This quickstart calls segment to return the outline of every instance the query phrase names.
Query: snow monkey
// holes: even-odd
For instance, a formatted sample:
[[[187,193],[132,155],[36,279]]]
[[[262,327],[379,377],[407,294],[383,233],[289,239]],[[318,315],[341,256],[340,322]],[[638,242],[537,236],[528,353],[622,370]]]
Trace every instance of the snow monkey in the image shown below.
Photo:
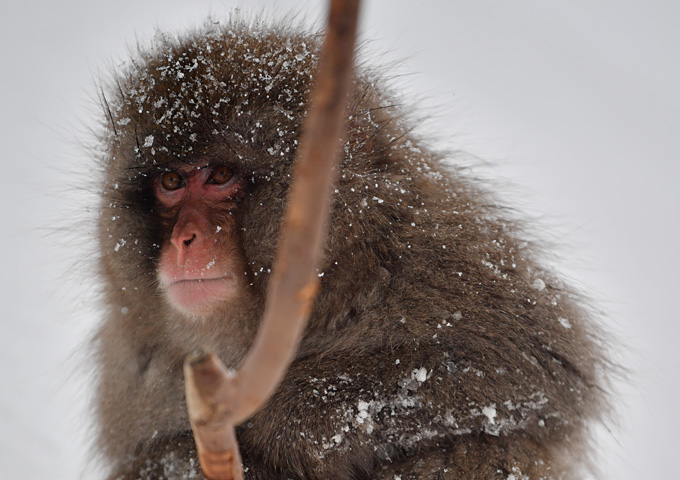
[[[456,164],[456,157],[436,152],[421,138],[376,71],[362,65],[355,74],[319,278],[320,290],[296,357],[279,388],[262,410],[236,429],[247,480],[382,479],[581,479],[589,454],[589,429],[604,409],[605,347],[585,300],[542,263],[541,252],[484,186]],[[294,26],[237,21],[211,22],[191,33],[175,36],[159,34],[102,87],[101,212],[98,225],[105,317],[94,339],[97,365],[97,447],[107,465],[109,479],[202,479],[186,411],[182,369],[184,358],[198,347],[212,349],[228,367],[237,367],[257,331],[272,265],[294,157],[318,58],[321,37]]]

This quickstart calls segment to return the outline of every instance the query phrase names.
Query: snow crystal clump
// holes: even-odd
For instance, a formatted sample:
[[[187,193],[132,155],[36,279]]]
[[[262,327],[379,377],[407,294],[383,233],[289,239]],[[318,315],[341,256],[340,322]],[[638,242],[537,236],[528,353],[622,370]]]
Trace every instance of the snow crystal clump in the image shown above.
[[[357,423],[362,424],[363,424],[366,418],[368,418],[369,414],[368,412],[369,404],[368,402],[362,401],[360,400],[358,403],[358,413],[356,417],[356,419]]]
[[[559,322],[564,328],[569,329],[572,327],[568,319],[567,319],[563,317],[559,317],[558,320]]]
[[[495,406],[495,404],[490,405],[492,406],[484,407],[482,409],[482,413],[487,417],[489,421],[492,425],[495,424],[495,419],[497,414]]]
[[[414,370],[413,374],[413,378],[415,378],[418,382],[423,383],[427,378],[427,369],[424,367],[419,368],[421,369]]]

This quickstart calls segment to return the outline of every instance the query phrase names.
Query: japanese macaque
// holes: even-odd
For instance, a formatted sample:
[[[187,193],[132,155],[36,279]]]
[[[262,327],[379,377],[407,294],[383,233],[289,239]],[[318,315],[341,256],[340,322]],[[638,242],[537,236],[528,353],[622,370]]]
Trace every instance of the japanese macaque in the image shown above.
[[[540,263],[540,254],[502,207],[452,160],[425,147],[375,73],[365,67],[356,73],[319,278],[320,290],[297,355],[282,384],[264,408],[236,430],[247,480],[299,479],[580,479],[589,457],[589,430],[607,404],[602,388],[607,364],[600,334],[580,296]],[[318,58],[319,37],[294,28],[233,21],[225,24],[212,23],[184,36],[159,35],[101,90],[106,123],[102,132],[103,188],[99,234],[106,317],[96,336],[98,445],[111,479],[202,479],[186,411],[182,367],[185,356],[199,347],[213,350],[228,367],[237,367],[254,337],[261,316],[296,149]]]

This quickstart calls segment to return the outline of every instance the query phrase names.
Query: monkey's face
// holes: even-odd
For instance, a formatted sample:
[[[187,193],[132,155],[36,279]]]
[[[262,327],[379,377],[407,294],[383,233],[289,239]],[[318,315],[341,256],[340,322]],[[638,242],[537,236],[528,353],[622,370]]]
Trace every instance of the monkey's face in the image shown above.
[[[213,165],[204,164],[197,166],[177,166],[158,173],[153,184],[154,192],[167,233],[162,245],[158,267],[158,280],[165,298],[173,308],[189,316],[209,315],[217,308],[237,299],[242,295],[246,281],[244,256],[236,233],[235,211],[244,192],[245,179],[228,165]]]

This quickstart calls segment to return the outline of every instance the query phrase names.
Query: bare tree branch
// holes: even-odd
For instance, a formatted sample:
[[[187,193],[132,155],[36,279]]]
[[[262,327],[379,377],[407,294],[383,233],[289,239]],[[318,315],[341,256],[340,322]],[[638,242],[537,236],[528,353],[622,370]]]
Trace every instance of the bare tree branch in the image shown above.
[[[213,353],[198,352],[188,357],[184,365],[187,407],[202,469],[206,477],[212,480],[241,480],[243,476],[234,427],[258,411],[277,388],[295,354],[318,289],[317,269],[325,235],[324,226],[327,222],[333,173],[344,125],[346,101],[352,81],[352,65],[360,0],[331,0],[327,32],[309,108],[297,156],[292,186],[267,297],[263,319],[253,344],[238,371],[229,373]]]
[[[238,480],[243,479],[241,461],[234,429],[235,423],[231,419],[230,408],[239,390],[234,384],[235,378],[233,373],[229,372],[215,354],[198,351],[188,356],[184,364],[186,399],[187,407],[201,466],[205,476],[212,480]]]

